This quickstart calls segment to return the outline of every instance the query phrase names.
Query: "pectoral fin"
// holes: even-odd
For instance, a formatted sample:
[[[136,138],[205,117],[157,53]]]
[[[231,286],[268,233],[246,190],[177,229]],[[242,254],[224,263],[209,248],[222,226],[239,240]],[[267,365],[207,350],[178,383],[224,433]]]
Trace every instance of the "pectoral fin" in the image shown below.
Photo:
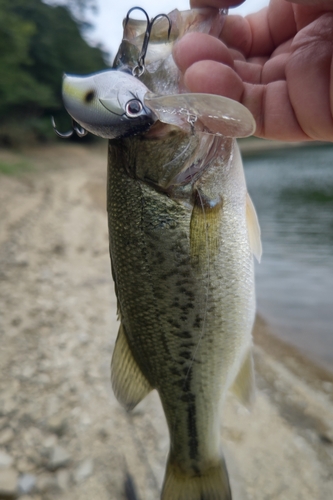
[[[112,387],[118,401],[128,410],[133,409],[152,389],[152,388],[148,381],[142,373],[138,365],[133,356],[128,343],[123,325],[121,323],[112,358],[111,367],[111,377]]]
[[[234,382],[231,388],[232,392],[233,392],[245,407],[250,408],[254,400],[255,389],[255,385],[254,370],[252,353],[251,348],[245,357],[240,369]]]
[[[246,214],[247,224],[249,239],[250,247],[255,257],[260,262],[262,254],[261,233],[259,224],[258,219],[255,208],[251,199],[247,192],[246,203]]]
[[[190,225],[190,241],[191,259],[193,264],[195,263],[201,267],[204,268],[219,255],[220,247],[220,240],[218,228],[221,220],[221,212],[223,209],[223,202],[221,198],[211,199],[205,195],[203,191],[197,188],[194,194],[194,202]]]
[[[250,111],[238,102],[221,96],[209,94],[182,94],[159,96],[149,93],[147,93],[144,100],[147,107],[153,110],[160,121],[177,126],[187,131],[191,130],[191,126],[197,131],[203,132],[214,135],[219,135],[238,138],[252,135],[255,130],[255,121]]]

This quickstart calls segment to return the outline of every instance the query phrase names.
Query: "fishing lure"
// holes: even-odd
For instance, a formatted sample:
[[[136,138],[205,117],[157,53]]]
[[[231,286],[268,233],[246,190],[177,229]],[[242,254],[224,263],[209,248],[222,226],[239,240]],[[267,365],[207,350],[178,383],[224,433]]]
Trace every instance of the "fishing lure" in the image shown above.
[[[111,139],[143,133],[158,121],[179,127],[185,131],[196,131],[208,134],[237,137],[247,137],[253,133],[255,124],[251,113],[238,102],[220,96],[192,93],[156,95],[138,78],[143,76],[146,68],[145,61],[154,23],[162,17],[168,20],[167,38],[169,41],[172,25],[171,19],[165,14],[159,14],[150,21],[146,12],[139,7],[134,7],[128,12],[124,24],[125,33],[130,20],[129,15],[133,10],[138,9],[146,14],[147,22],[142,46],[134,66],[132,53],[130,61],[127,53],[127,67],[121,63],[122,45],[115,59],[115,63],[118,67],[85,77],[79,77],[64,75],[63,84],[63,99],[65,107],[72,118],[73,126],[71,131],[64,133],[59,132],[52,116],[52,124],[57,135],[63,138],[70,138],[74,132],[81,138],[89,132],[104,138]],[[164,56],[164,60],[170,58],[172,44],[168,44],[168,57]]]

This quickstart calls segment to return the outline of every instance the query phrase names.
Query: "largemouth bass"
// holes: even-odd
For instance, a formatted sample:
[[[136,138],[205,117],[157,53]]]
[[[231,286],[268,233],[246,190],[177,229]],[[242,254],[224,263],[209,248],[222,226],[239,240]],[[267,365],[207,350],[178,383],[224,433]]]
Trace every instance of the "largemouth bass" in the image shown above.
[[[118,303],[120,327],[112,359],[111,378],[116,398],[130,411],[154,388],[158,391],[167,420],[170,436],[170,448],[161,498],[165,500],[231,500],[228,476],[220,445],[220,425],[223,403],[231,385],[246,404],[252,399],[254,380],[251,350],[255,303],[253,253],[261,259],[260,231],[255,211],[247,192],[241,158],[235,138],[252,135],[255,122],[248,110],[238,103],[218,96],[181,93],[184,89],[172,56],[172,45],[179,36],[193,29],[218,34],[222,18],[215,10],[181,12],[175,11],[168,16],[173,20],[170,40],[166,35],[166,19],[156,22],[146,60],[146,70],[140,78],[123,71],[134,68],[143,37],[144,25],[140,22],[129,22],[112,70],[85,77],[64,77],[63,89],[65,107],[74,120],[91,132],[109,139],[108,164],[107,203],[112,271]]]

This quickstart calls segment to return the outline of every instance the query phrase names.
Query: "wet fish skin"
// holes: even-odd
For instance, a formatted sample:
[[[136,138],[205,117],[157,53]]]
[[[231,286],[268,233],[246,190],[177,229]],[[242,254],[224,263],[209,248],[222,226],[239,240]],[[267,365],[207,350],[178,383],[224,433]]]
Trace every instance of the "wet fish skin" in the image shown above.
[[[189,136],[171,129],[164,139],[142,137],[113,141],[109,144],[108,209],[111,260],[119,305],[121,325],[112,363],[112,382],[116,397],[130,410],[153,388],[158,389],[170,432],[170,449],[162,500],[225,500],[231,498],[229,482],[219,443],[221,409],[226,392],[236,377],[251,348],[251,333],[255,309],[253,259],[249,243],[246,215],[246,189],[242,166],[236,143],[233,139],[215,137],[211,139],[219,153],[196,181],[164,191],[158,180],[164,178],[165,157],[156,153],[168,152],[171,161],[173,156],[170,142],[181,133],[184,142],[189,142]],[[160,174],[153,184],[145,180],[151,169]],[[183,157],[179,162],[179,171],[185,166]],[[254,382],[250,369],[248,384]]]

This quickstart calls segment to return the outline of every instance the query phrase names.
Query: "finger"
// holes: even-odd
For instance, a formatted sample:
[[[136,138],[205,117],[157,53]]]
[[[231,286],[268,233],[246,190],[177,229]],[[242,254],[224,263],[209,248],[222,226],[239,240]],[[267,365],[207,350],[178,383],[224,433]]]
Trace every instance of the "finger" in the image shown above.
[[[267,85],[260,85],[244,84],[244,90],[241,101],[251,112],[255,119],[257,127],[255,135],[262,138],[287,141],[303,141],[311,139],[302,129],[295,115],[293,107],[290,100],[286,81],[271,82]]]
[[[263,56],[261,57],[251,57],[247,59],[247,62],[254,64],[257,64],[262,66],[266,63],[269,58],[267,57],[263,57]]]
[[[294,36],[297,31],[292,6],[280,0],[271,0],[269,7],[265,8],[258,12],[244,17],[232,15],[226,17],[220,38],[228,47],[232,47],[242,52],[246,57],[259,56],[268,56],[280,45]]]
[[[235,49],[229,49],[229,52],[231,56],[234,61],[238,60],[242,61],[246,61],[246,59],[244,55],[240,52]]]
[[[286,80],[286,65],[289,59],[289,54],[280,54],[268,60],[263,66],[261,76],[261,83],[265,84],[276,81],[282,80]]]
[[[240,60],[234,61],[234,69],[243,82],[254,84],[265,84],[286,79],[285,70],[286,64],[288,60],[288,54],[281,54],[271,59],[267,60],[262,63],[245,62]]]
[[[297,23],[298,31],[299,31],[310,24],[327,11],[333,11],[333,5],[332,0],[325,2],[323,1],[317,4],[312,4],[296,5],[294,6],[295,18]]]
[[[202,61],[192,64],[186,71],[184,75],[184,83],[189,90],[193,92],[223,95],[240,102],[243,91],[243,82],[236,72],[228,66],[214,61]]]
[[[280,0],[271,0],[267,12],[267,21],[269,33],[268,36],[270,36],[273,42],[274,47],[278,47],[286,41],[292,38],[296,34],[297,30],[294,13],[292,5]],[[259,23],[261,22],[260,15],[253,14],[248,17],[254,34],[254,44],[252,49],[255,53],[263,41],[260,36],[256,36]]]
[[[234,65],[234,69],[243,82],[255,84],[261,84],[263,65],[241,61],[235,61]]]
[[[230,67],[214,61],[203,61],[195,63],[189,67],[185,73],[184,78],[186,87],[193,92],[211,93],[225,96],[240,102],[248,108],[252,113],[256,121],[257,126],[255,135],[265,138],[295,141],[306,140],[310,139],[303,131],[297,120],[292,106],[290,100],[286,81],[271,82],[267,85],[261,84],[244,83],[236,72]]]
[[[218,9],[222,8],[226,8],[234,6],[237,6],[243,3],[244,3],[245,0],[191,0],[190,3],[191,7],[194,8],[214,7]]]
[[[221,36],[220,37],[223,42],[229,47],[233,48],[241,52],[246,57],[248,56],[251,50],[252,44],[252,34],[251,27],[247,19],[241,16],[235,15],[225,17],[224,23]]]
[[[317,6],[321,8],[330,8],[332,7],[332,3],[331,0],[285,0],[288,2],[300,4],[305,5],[313,6]]]
[[[300,33],[295,39],[291,47],[292,51],[286,67],[286,74],[291,100],[297,116],[298,120],[307,134],[318,140],[333,140],[333,123],[331,101],[331,95],[333,84],[331,78],[331,70],[333,63],[332,36],[333,22],[333,13],[327,13],[319,18]]]
[[[290,53],[291,49],[291,46],[293,42],[293,38],[292,38],[280,44],[272,54],[271,57],[274,57],[283,53]]]
[[[176,63],[182,72],[183,72],[190,66],[196,62],[202,60],[209,60],[222,62],[227,65],[233,67],[233,59],[227,47],[218,39],[206,34],[200,33],[190,33],[181,38],[181,40],[175,44],[173,51],[173,56]]]

